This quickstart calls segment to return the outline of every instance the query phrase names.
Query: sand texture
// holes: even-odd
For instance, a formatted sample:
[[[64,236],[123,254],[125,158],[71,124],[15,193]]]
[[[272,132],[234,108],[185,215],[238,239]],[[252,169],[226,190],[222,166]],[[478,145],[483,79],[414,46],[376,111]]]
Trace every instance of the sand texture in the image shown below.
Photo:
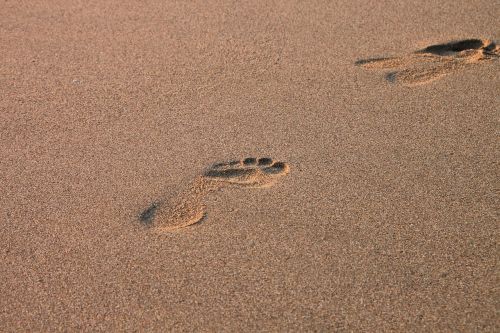
[[[7,0],[0,3],[0,327],[3,332],[500,332],[498,150],[500,39],[498,2],[489,0],[462,1],[324,0],[299,1],[149,0],[145,1]]]

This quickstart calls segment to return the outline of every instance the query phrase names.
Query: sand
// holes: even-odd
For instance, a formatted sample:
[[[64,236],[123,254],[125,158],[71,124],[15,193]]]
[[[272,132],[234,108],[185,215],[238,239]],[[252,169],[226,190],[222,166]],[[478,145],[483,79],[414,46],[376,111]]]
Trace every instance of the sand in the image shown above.
[[[498,122],[499,61],[486,41],[499,43],[498,6],[494,1],[374,1],[352,0],[326,1],[48,1],[25,2],[6,0],[0,6],[0,244],[0,332],[111,331],[264,331],[379,332],[386,331],[499,332],[498,219]],[[453,41],[470,41],[455,50],[447,44]],[[369,59],[393,59],[383,64]]]

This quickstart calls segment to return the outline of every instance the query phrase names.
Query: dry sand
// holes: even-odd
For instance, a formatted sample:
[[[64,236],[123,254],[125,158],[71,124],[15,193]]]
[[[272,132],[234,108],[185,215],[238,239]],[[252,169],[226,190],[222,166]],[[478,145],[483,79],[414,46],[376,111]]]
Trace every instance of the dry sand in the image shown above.
[[[353,331],[358,332],[399,331],[499,332],[498,221],[498,123],[499,58],[483,59],[488,50],[476,46],[441,54],[428,46],[460,39],[499,40],[498,2],[489,0],[437,1],[214,1],[4,1],[0,5],[0,222],[0,331]],[[240,160],[249,157],[268,157],[281,162],[274,171]],[[367,59],[386,57],[396,61],[374,69],[366,68]],[[228,164],[212,165],[232,160],[239,161],[236,170]]]

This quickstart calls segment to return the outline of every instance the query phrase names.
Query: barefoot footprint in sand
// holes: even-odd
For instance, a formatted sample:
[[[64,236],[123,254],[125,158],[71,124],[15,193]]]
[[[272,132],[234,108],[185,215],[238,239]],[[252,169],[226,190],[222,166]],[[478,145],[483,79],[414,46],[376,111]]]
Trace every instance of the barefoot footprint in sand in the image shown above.
[[[388,81],[396,83],[401,83],[405,85],[416,85],[430,82],[449,74],[479,63],[489,61],[496,59],[500,59],[500,47],[490,40],[482,39],[465,39],[467,40],[452,41],[447,43],[432,45],[425,48],[400,57],[378,58],[360,60],[356,62],[356,65],[369,69],[388,70],[394,69],[386,75]]]
[[[157,232],[168,232],[200,222],[206,215],[204,201],[205,197],[210,193],[227,186],[252,187],[267,187],[271,186],[281,177],[285,175],[289,172],[289,167],[287,163],[275,161],[270,158],[250,158],[252,157],[241,160],[214,164],[194,180],[189,188],[171,203],[159,202],[154,203],[142,212],[139,217],[142,222],[150,226]]]

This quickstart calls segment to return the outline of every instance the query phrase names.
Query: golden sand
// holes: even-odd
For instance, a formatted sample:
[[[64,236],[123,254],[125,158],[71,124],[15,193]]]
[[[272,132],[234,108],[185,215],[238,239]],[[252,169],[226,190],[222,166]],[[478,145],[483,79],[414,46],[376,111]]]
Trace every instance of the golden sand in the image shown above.
[[[353,0],[325,1],[46,1],[6,1],[0,5],[0,244],[0,331],[5,332],[189,332],[198,331],[265,332],[498,332],[498,86],[498,4],[493,1],[375,1]]]

